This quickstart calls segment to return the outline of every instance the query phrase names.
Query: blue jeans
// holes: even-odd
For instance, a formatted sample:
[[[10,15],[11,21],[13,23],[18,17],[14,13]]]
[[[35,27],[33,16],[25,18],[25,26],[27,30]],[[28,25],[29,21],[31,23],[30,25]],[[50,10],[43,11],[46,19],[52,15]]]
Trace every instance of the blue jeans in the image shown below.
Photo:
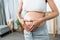
[[[46,24],[43,25],[35,30],[34,32],[28,32],[25,30],[24,29],[24,34],[25,40],[49,40],[48,32]]]

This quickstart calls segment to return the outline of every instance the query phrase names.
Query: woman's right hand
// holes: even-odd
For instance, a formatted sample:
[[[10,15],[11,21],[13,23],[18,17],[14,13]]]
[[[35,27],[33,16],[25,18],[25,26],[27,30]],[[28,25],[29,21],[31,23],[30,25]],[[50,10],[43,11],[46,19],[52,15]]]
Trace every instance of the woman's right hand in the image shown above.
[[[25,22],[28,20],[20,19],[19,18],[19,22],[23,25],[22,26],[25,30],[29,31],[29,29],[28,24],[27,26]]]

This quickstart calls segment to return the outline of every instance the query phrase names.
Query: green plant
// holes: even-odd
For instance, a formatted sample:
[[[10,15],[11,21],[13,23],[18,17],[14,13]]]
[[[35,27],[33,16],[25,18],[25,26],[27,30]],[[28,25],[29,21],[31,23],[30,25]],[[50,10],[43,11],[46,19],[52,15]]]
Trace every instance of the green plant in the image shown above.
[[[17,26],[22,27],[22,25],[17,18],[16,22]]]

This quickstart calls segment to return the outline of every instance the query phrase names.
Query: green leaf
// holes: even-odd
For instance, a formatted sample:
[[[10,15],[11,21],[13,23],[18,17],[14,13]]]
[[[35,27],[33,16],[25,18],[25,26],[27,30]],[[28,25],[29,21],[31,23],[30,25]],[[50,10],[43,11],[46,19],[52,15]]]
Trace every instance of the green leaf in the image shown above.
[[[22,28],[22,25],[17,18],[16,22],[17,26],[21,26]]]

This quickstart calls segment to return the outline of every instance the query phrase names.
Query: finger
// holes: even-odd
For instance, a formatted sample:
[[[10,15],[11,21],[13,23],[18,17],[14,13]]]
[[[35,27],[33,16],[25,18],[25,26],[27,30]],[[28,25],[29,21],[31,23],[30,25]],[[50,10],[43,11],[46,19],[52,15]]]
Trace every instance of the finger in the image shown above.
[[[31,26],[30,31],[29,29],[30,33],[34,28],[34,26]]]
[[[32,23],[32,24],[29,31],[32,31],[34,28],[34,23]]]
[[[30,29],[31,32],[36,29],[34,26]]]
[[[37,27],[33,29],[32,32],[36,30],[37,30],[38,27]]]
[[[25,25],[23,26],[25,30],[29,31],[29,28]]]
[[[33,25],[31,29],[29,30],[31,31],[35,31],[38,27],[40,25]]]
[[[24,29],[28,31],[30,30],[30,26],[27,26],[25,23],[24,25]]]

